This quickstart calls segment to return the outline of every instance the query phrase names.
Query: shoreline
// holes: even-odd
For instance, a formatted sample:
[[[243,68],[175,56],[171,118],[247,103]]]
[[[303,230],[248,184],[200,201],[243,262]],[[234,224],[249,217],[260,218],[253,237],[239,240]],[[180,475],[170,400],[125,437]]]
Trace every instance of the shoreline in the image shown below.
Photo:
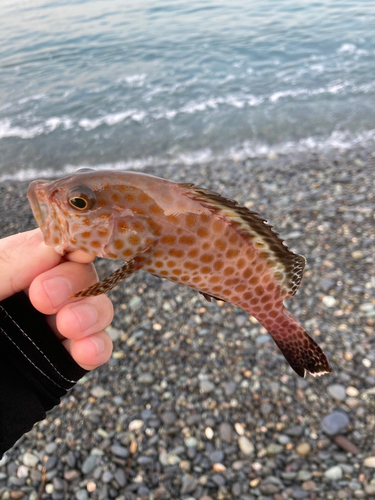
[[[364,498],[375,499],[375,468],[366,465],[374,454],[375,410],[375,271],[373,250],[375,241],[375,153],[363,147],[345,151],[303,154],[192,166],[167,165],[147,168],[141,171],[177,181],[192,182],[237,200],[269,221],[291,249],[308,258],[301,289],[286,304],[327,354],[334,373],[317,379],[301,379],[291,370],[265,330],[240,309],[227,304],[208,303],[193,290],[138,272],[110,293],[116,310],[111,332],[114,342],[114,355],[108,364],[84,377],[68,396],[7,453],[7,463],[0,465],[0,497],[8,491],[22,491],[33,500],[40,484],[37,473],[45,455],[55,460],[46,476],[51,498],[108,499],[158,498],[268,500],[303,498],[310,500]],[[25,194],[29,182],[5,182],[0,185],[1,237],[36,227]],[[37,465],[28,469],[29,484],[12,480],[26,450],[39,457]],[[96,263],[100,276],[109,275],[118,263],[101,259]],[[346,425],[338,429],[339,440],[332,429],[338,422],[337,411],[345,414]],[[96,484],[88,495],[88,484]]]

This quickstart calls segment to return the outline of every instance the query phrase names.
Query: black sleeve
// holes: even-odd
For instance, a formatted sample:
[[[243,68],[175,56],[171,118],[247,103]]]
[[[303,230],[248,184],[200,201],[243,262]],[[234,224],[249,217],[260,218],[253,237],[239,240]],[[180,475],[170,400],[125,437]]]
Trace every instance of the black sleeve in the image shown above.
[[[21,292],[0,302],[0,457],[26,432],[30,430],[34,423],[45,418],[46,412],[59,403],[62,396],[87,372],[76,363],[53,333],[45,320],[44,316],[33,308],[26,294]]]

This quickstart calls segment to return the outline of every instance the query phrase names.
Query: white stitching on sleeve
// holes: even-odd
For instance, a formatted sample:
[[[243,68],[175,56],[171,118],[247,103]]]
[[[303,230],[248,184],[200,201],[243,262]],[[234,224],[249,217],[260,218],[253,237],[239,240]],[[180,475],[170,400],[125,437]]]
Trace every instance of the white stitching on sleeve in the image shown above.
[[[61,378],[70,383],[76,384],[77,380],[71,380],[67,378],[62,374],[60,372],[53,364],[50,360],[43,352],[35,343],[18,324],[8,312],[4,308],[0,303],[1,310],[5,313],[7,317],[9,317],[14,324],[19,330],[33,345],[45,359]],[[66,390],[67,389],[61,386],[52,379],[33,363],[17,344],[8,336],[4,330],[0,327],[1,330],[6,336],[18,349],[29,361],[32,365],[40,371],[44,376],[50,380],[56,385]]]

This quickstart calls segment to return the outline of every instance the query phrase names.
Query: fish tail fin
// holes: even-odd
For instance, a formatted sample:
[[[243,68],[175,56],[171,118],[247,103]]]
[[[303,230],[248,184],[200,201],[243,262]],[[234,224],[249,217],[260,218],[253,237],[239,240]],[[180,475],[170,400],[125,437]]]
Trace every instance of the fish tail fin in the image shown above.
[[[294,316],[285,310],[284,315],[285,321],[280,324],[274,325],[269,329],[266,327],[272,337],[291,367],[298,375],[304,378],[307,370],[312,376],[320,376],[326,373],[332,373],[332,370],[324,353],[317,343],[312,339],[298,322]]]

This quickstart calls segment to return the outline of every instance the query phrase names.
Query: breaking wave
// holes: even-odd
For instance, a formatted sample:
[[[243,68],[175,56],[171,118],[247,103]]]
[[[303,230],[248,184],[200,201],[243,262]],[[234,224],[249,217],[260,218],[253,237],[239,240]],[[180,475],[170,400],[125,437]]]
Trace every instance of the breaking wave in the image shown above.
[[[344,151],[360,147],[375,147],[375,129],[354,135],[348,132],[333,132],[328,138],[309,137],[296,141],[292,141],[271,145],[264,143],[253,143],[247,140],[237,147],[231,147],[220,153],[215,153],[211,148],[206,148],[192,152],[182,152],[174,156],[156,157],[152,156],[109,163],[104,163],[92,165],[83,163],[78,165],[66,165],[58,170],[54,168],[38,169],[33,168],[21,170],[13,174],[4,174],[0,176],[0,182],[9,181],[30,181],[36,178],[46,178],[59,177],[73,173],[79,168],[88,167],[100,170],[143,170],[148,167],[170,164],[185,166],[193,166],[199,164],[206,164],[225,161],[240,162],[248,159],[267,158],[272,159],[282,155],[292,155],[298,153],[328,153],[334,150]]]

